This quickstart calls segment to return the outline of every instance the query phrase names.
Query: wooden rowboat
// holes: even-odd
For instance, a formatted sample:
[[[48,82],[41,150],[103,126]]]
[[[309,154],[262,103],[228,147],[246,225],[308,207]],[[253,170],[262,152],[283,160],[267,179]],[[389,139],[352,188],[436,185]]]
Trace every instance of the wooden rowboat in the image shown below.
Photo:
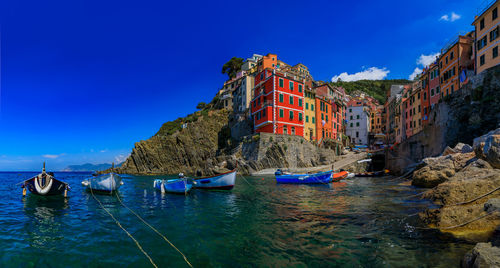
[[[194,184],[190,183],[185,179],[184,179],[178,178],[180,179],[173,179],[167,180],[155,179],[153,184],[155,189],[159,190],[163,193],[169,193],[186,194],[192,189],[193,185]]]
[[[346,171],[339,171],[341,172],[334,173],[332,176],[332,180],[333,182],[337,182],[348,177],[349,173]]]
[[[29,179],[24,181],[21,187],[23,188],[23,196],[27,195],[26,194],[26,188],[32,193],[38,195],[46,196],[53,195],[60,195],[64,194],[65,198],[67,196],[67,192],[70,188],[68,184],[59,180],[55,178],[53,173],[51,172],[46,173],[45,166],[44,162],[42,173],[39,174]]]
[[[332,177],[333,171],[325,171],[327,172],[322,172],[311,174],[296,174],[290,173],[292,174],[275,173],[277,183],[290,184],[327,184],[332,181]]]

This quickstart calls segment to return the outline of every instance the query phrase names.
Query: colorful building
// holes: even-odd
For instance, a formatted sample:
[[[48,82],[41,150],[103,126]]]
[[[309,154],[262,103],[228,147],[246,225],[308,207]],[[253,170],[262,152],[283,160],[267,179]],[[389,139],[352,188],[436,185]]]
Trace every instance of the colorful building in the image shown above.
[[[440,77],[440,85],[442,97],[450,94],[458,90],[461,86],[463,84],[467,82],[467,77],[473,72],[474,66],[472,44],[473,46],[473,39],[474,33],[471,32],[464,36],[460,36],[442,49],[439,63]]]
[[[422,85],[420,80],[416,80],[412,85],[412,90],[410,98],[410,102],[412,111],[411,116],[412,116],[411,121],[412,119],[412,127],[411,136],[416,134],[421,131],[422,127],[422,115],[421,117],[422,109],[421,101],[422,95]]]
[[[316,103],[316,125],[317,141],[320,142],[326,139],[332,139],[332,119],[331,115],[332,111],[331,104],[331,100],[323,96],[316,94],[315,105]]]
[[[263,132],[279,134],[304,136],[304,83],[293,79],[285,73],[282,73],[270,68],[268,68],[256,74],[255,78],[254,97],[251,103],[251,112],[254,122],[254,128],[255,132]]]
[[[478,74],[489,68],[500,64],[500,59],[498,51],[499,33],[500,20],[498,17],[498,11],[499,1],[495,1],[484,9],[479,16],[476,16],[472,24],[475,28],[475,61],[476,73]]]
[[[304,99],[305,104],[304,111],[305,116],[304,129],[305,127],[304,134],[304,138],[305,138],[310,141],[317,140],[316,129],[316,113],[315,109],[316,101],[316,96],[314,91],[310,88],[306,86],[305,93],[304,91],[305,96]]]
[[[429,84],[430,103],[431,110],[439,101],[441,96],[440,89],[440,81],[439,66],[436,61],[435,63],[431,64],[428,69],[429,77]]]
[[[429,69],[425,68],[423,72],[420,76],[419,78],[421,86],[421,119],[422,125],[426,125],[428,122],[429,115],[430,111],[430,101],[429,80]]]
[[[369,108],[361,98],[357,97],[350,100],[347,105],[346,112],[346,134],[350,139],[353,144],[368,145],[368,134],[370,127],[370,113]]]
[[[267,69],[274,69],[277,67],[278,63],[278,59],[276,54],[270,54],[270,53],[258,60],[257,65],[257,72],[260,73],[264,70]]]

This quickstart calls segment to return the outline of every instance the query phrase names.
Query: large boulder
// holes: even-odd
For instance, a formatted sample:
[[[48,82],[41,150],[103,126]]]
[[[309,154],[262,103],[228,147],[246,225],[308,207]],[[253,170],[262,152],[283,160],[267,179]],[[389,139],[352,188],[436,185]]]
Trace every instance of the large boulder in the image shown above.
[[[499,128],[484,135],[475,139],[473,145],[474,151],[477,157],[486,160],[489,164],[495,168],[500,168],[500,128]]]
[[[470,145],[462,143],[459,143],[452,149],[456,152],[465,153],[469,153],[473,152],[473,148]]]
[[[478,243],[472,250],[465,255],[462,261],[461,266],[465,268],[474,267],[474,268],[485,267],[500,267],[500,248],[492,246],[492,243]]]
[[[432,188],[448,180],[454,176],[456,172],[462,169],[474,158],[474,154],[472,153],[463,154],[459,153],[455,153],[447,155],[438,157],[431,157],[424,159],[419,166],[420,168],[414,172],[413,176],[412,185],[417,186],[428,188]]]

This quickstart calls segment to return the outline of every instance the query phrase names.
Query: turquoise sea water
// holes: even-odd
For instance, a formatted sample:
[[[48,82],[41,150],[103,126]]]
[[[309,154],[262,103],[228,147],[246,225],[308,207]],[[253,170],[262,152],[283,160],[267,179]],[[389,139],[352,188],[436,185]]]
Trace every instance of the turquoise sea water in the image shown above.
[[[357,178],[344,182],[318,186],[298,185],[276,185],[273,176],[245,177],[238,176],[235,189],[225,192],[195,191],[188,195],[162,195],[153,189],[153,177],[126,176],[119,193],[123,202],[161,232],[183,252],[195,267],[246,267],[250,266],[281,267],[285,266],[312,267],[444,267],[457,266],[464,253],[474,246],[433,231],[415,229],[419,224],[416,216],[411,216],[430,204],[426,201],[407,197],[418,193],[419,189],[399,184],[403,181],[391,178]],[[55,173],[56,177],[69,183],[72,187],[68,199],[39,197],[30,194],[22,199],[22,189],[14,184],[36,173],[0,173],[0,267],[151,267],[150,263],[133,242],[115,223],[80,183],[89,173]],[[119,203],[115,196],[97,195],[104,205],[138,241],[160,267],[187,267],[183,259],[175,250]]]

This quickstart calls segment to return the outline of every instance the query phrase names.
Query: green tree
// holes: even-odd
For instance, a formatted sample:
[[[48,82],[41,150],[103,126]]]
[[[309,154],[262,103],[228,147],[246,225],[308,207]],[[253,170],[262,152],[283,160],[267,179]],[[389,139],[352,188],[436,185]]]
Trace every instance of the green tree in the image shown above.
[[[200,110],[205,108],[206,107],[206,103],[204,102],[199,102],[196,107],[196,109]]]
[[[234,78],[239,70],[240,70],[244,60],[242,58],[232,57],[229,61],[224,64],[222,68],[222,74],[228,74],[229,78]]]

